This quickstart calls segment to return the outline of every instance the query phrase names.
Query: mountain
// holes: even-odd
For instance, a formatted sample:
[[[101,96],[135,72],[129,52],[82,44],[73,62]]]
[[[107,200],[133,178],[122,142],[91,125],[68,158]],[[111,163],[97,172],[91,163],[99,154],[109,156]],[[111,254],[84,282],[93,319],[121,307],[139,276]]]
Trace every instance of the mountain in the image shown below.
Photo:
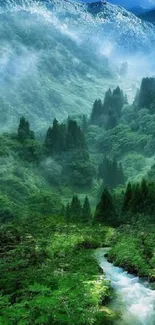
[[[141,19],[148,22],[155,24],[155,8],[151,10],[140,14],[139,17]]]
[[[30,120],[32,127],[39,132],[50,124],[55,116],[61,120],[70,114],[79,113],[89,113],[95,99],[110,86],[116,86],[118,71],[116,66],[119,55],[124,56],[118,61],[126,60],[126,55],[139,51],[148,52],[155,40],[155,28],[139,19],[121,7],[110,4],[96,3],[88,5],[70,1],[52,0],[41,1],[20,0],[16,1],[2,1],[0,7],[0,36],[1,40],[0,61],[0,98],[1,130],[13,129],[22,114]]]
[[[88,10],[94,17],[94,21],[97,22],[98,32],[107,39],[113,43],[115,42],[117,44],[117,48],[119,47],[124,50],[125,48],[128,53],[131,53],[133,49],[139,50],[148,48],[147,49],[151,48],[151,40],[154,40],[155,34],[155,29],[149,25],[143,22],[133,14],[128,11],[122,7],[113,5],[109,3],[105,4],[102,2],[95,2],[87,5],[88,6]]]

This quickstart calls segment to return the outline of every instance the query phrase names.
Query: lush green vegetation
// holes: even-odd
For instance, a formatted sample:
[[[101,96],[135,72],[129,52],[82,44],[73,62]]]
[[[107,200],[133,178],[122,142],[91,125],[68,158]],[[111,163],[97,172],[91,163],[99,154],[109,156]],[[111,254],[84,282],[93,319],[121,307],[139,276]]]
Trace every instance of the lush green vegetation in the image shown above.
[[[136,97],[133,105],[128,106],[126,96],[118,86],[114,91],[108,89],[103,102],[99,99],[94,102],[91,116],[82,115],[70,117],[61,124],[55,119],[44,136],[36,137],[27,120],[22,116],[16,133],[4,134],[0,136],[0,253],[1,260],[0,271],[3,275],[0,281],[2,293],[0,302],[1,306],[0,321],[2,325],[60,324],[97,325],[103,324],[112,325],[118,316],[112,311],[108,301],[114,296],[109,283],[105,280],[104,275],[100,276],[98,264],[93,257],[93,249],[109,245],[112,247],[107,257],[117,265],[122,267],[141,276],[147,276],[150,281],[155,281],[154,257],[155,251],[154,215],[155,207],[155,168],[154,159],[155,129],[154,98],[152,98],[152,79],[142,80],[141,88]]]
[[[118,229],[113,239],[113,244],[108,256],[109,260],[114,262],[117,265],[122,267],[132,273],[138,274],[140,276],[147,277],[151,282],[155,282],[155,257],[154,252],[155,248],[154,246],[155,240],[155,236],[154,225],[149,225],[145,223],[142,226],[142,220],[141,223],[137,222],[132,225],[123,226]]]
[[[78,227],[74,225],[69,226],[52,216],[48,217],[43,216],[42,218],[38,219],[25,220],[22,226],[6,225],[1,227],[0,231],[1,239],[1,248],[0,252],[1,258],[0,271],[3,275],[0,280],[1,292],[1,303],[0,320],[1,324],[89,324],[113,324],[113,322],[118,316],[108,307],[108,303],[113,294],[110,288],[109,282],[105,280],[103,275],[99,276],[99,268],[94,258],[92,249],[100,246],[106,244],[111,231],[102,227],[100,230],[96,229],[97,235],[94,239],[94,230],[90,227]]]

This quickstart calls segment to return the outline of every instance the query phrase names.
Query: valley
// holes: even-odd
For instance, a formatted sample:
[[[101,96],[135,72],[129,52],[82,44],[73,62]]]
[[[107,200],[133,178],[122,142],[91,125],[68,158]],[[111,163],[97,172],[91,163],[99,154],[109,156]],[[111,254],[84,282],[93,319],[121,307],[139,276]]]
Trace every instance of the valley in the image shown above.
[[[154,62],[155,26],[142,20],[121,6],[109,2],[87,3],[65,0],[32,1],[28,0],[7,0],[0,3],[0,212],[0,325],[134,325],[154,325],[155,319],[155,149],[155,66]]]

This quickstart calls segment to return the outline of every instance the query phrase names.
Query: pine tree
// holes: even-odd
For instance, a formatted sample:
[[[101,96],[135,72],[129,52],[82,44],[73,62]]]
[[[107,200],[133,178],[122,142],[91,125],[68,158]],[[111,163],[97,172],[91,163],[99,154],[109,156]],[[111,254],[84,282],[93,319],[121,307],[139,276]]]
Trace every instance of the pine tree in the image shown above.
[[[103,161],[99,166],[98,176],[102,178],[104,182],[105,186],[109,187],[110,188],[115,188],[120,185],[124,185],[125,183],[125,178],[122,165],[121,162],[119,165],[116,159],[111,160],[106,157],[104,157]]]
[[[92,217],[90,205],[88,197],[86,196],[82,209],[82,218],[83,222],[88,223],[91,221]]]
[[[112,96],[112,108],[116,114],[119,119],[121,117],[122,109],[125,103],[124,95],[122,90],[120,89],[121,88],[117,86],[116,89],[114,89]]]
[[[104,189],[104,190],[100,201],[96,208],[96,210],[94,218],[94,222],[103,223],[106,225],[116,226],[116,214],[115,207],[112,196],[107,188]]]
[[[84,134],[79,126],[78,126],[76,121],[70,119],[68,123],[67,140],[66,139],[67,146],[67,150],[69,150],[81,148],[86,148],[86,146]]]
[[[131,210],[131,204],[133,197],[133,188],[130,182],[129,182],[126,189],[124,196],[122,208],[122,212],[125,213],[126,213],[126,212]]]
[[[139,213],[144,212],[143,209],[144,203],[142,201],[141,188],[139,184],[135,184],[132,188],[132,199],[130,203],[130,211],[135,214]]]
[[[45,147],[50,155],[60,154],[62,152],[66,150],[66,125],[64,124],[59,124],[57,120],[55,119],[54,118],[52,129],[50,126],[46,134],[45,143]]]
[[[138,100],[138,107],[141,108],[146,108],[150,109],[151,113],[154,112],[155,94],[155,78],[143,78],[141,84]]]
[[[82,209],[80,201],[77,195],[74,195],[71,202],[70,209],[71,218],[74,222],[74,220],[77,222],[81,221],[82,213]]]
[[[24,142],[24,141],[29,139],[33,140],[35,139],[34,134],[34,132],[30,130],[29,122],[23,117],[22,118],[21,116],[19,125],[18,130],[18,137],[19,141]]]
[[[103,113],[103,107],[102,102],[99,98],[97,101],[96,99],[93,105],[92,113],[91,114],[91,118],[90,120],[91,124],[98,125],[100,124],[100,119]]]
[[[53,135],[52,133],[53,139],[53,144],[52,151],[53,149],[53,154],[61,153],[62,149],[62,136],[61,127],[56,119],[55,120],[54,118],[52,131]]]
[[[104,115],[108,115],[110,110],[111,110],[112,106],[112,92],[110,88],[109,88],[107,92],[105,94],[103,106],[103,111]]]
[[[105,186],[109,186],[109,175],[111,175],[111,161],[105,156],[102,163],[99,166],[99,170],[98,174],[100,178],[101,177],[104,181]]]

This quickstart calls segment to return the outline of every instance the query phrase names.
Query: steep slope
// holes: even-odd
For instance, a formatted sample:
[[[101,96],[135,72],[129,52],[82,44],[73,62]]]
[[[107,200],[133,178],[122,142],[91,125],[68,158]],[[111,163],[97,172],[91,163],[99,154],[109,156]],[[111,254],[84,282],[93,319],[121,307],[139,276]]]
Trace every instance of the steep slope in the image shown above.
[[[0,59],[0,97],[1,131],[14,126],[21,115],[25,116],[30,120],[32,127],[39,131],[50,124],[54,116],[61,120],[69,114],[86,112],[90,112],[94,99],[104,92],[108,86],[115,86],[117,82],[114,78],[118,69],[114,68],[112,62],[108,62],[107,55],[111,61],[111,55],[116,57],[119,53],[130,52],[149,49],[155,39],[154,27],[144,22],[122,8],[109,4],[105,6],[101,5],[100,10],[96,13],[93,6],[62,0],[33,1],[29,0],[10,0],[1,2],[0,9],[0,38],[1,42]]]
[[[143,22],[133,14],[122,8],[123,7],[113,5],[109,3],[105,5],[101,2],[97,2],[88,5],[88,9],[91,13],[97,16],[93,19],[98,23],[98,27],[100,27],[100,33],[104,33],[104,37],[105,37],[111,41],[116,43],[118,47],[121,47],[121,50],[124,49],[129,53],[136,49],[139,50],[150,49],[153,41],[155,40],[155,29],[147,23]]]
[[[94,95],[91,96],[96,80],[108,75],[108,63],[103,56],[99,63],[96,58],[95,53],[89,56],[90,49],[81,42],[68,27],[59,21],[53,13],[41,5],[32,2],[21,6],[14,4],[10,5],[6,8],[1,8],[0,21],[0,34],[1,46],[0,69],[0,79],[1,89],[0,96],[1,128],[7,123],[7,128],[12,126],[16,123],[16,119],[23,114],[31,120],[33,127],[38,128],[46,126],[51,122],[54,116],[60,118],[65,117],[71,112],[78,112],[79,109],[87,110],[97,95],[96,90],[94,90]]]

